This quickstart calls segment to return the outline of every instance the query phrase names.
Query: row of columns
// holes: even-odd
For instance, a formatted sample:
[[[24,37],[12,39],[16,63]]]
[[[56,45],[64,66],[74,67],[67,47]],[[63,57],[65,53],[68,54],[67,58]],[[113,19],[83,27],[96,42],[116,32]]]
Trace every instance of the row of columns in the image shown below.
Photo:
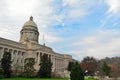
[[[62,58],[56,57],[55,57],[55,71],[58,72],[63,72],[64,70],[64,65],[63,62],[64,64],[63,60],[64,61]]]
[[[40,57],[44,55],[45,54],[47,53],[38,52],[37,51],[36,58],[36,63],[38,63],[39,65],[40,61]],[[48,56],[51,60],[52,62],[52,55],[48,54],[47,54]]]
[[[11,54],[11,61],[14,63],[24,63],[24,58],[25,52],[20,50],[11,49],[2,47],[0,47],[0,61],[3,57],[3,55],[5,51],[8,52],[12,53]]]
[[[59,72],[63,72],[64,70],[64,64],[63,66],[64,60],[61,58],[57,57],[54,55],[47,53],[49,54],[41,52],[37,52],[36,55],[36,63],[39,64],[40,62],[40,58],[42,55],[47,54],[49,58],[50,58],[52,63],[53,63],[52,70],[53,71]]]

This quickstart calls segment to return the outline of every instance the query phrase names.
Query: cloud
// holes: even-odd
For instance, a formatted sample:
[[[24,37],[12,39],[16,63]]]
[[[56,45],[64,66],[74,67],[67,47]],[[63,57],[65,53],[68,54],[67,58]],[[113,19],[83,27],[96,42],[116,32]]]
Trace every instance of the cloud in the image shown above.
[[[48,43],[53,43],[57,42],[62,41],[62,38],[60,38],[56,36],[46,35],[45,37],[45,41]]]
[[[120,23],[119,22],[120,16],[119,12],[120,14],[120,7],[119,3],[120,5],[120,0],[102,0],[103,2],[103,4],[104,2],[106,7],[107,5],[107,9],[105,15],[104,13],[104,17],[101,21],[101,26],[100,24],[101,29],[117,29],[118,28]]]
[[[1,37],[12,40],[16,40],[16,37],[18,40],[18,36],[14,34],[18,34],[19,36],[19,33],[16,28],[13,28],[11,31],[11,27],[2,27],[4,26],[0,27],[0,37]]]
[[[120,0],[105,0],[105,2],[108,6],[109,8],[107,12],[107,13],[118,14],[120,11],[120,7],[119,3],[120,5]]]
[[[82,25],[84,25],[84,22],[82,24],[81,20],[87,17],[87,18],[91,17],[96,19],[96,16],[93,15],[92,12],[99,5],[103,4],[103,1],[108,5],[108,9],[107,14],[114,14],[119,13],[120,9],[118,4],[119,0],[72,0],[12,0],[14,1],[6,0],[1,0],[0,5],[0,12],[1,10],[0,19],[0,37],[5,37],[3,38],[11,39],[17,41],[19,40],[19,33],[24,23],[28,20],[31,15],[34,17],[34,20],[38,26],[38,27],[40,34],[39,40],[41,44],[42,40],[43,34],[45,35],[45,42],[51,46],[52,43],[56,46],[60,45],[59,51],[61,48],[61,51],[66,51],[73,55],[73,56],[78,57],[84,56],[88,55],[97,57],[100,56],[99,58],[103,58],[105,56],[111,56],[114,54],[118,54],[119,40],[119,31],[99,31],[97,32],[93,35],[87,35],[81,38],[79,32],[83,30]],[[110,27],[113,23],[114,28],[120,24],[114,20],[110,17],[108,15],[107,18],[103,20],[102,25],[103,26],[109,25]],[[90,33],[85,30],[84,29],[83,32],[85,32],[88,34]],[[83,33],[81,32],[81,36],[83,36]],[[72,48],[71,44],[74,43]],[[109,20],[113,20],[109,23]],[[101,53],[105,53],[102,56]],[[85,24],[87,24],[87,22],[85,22]],[[89,25],[85,25],[85,26],[89,26]],[[58,49],[57,47],[54,48]],[[89,28],[88,28],[88,29],[92,30]],[[82,20],[85,21],[87,20]],[[77,30],[80,29],[81,29],[81,30]],[[78,40],[77,42],[75,41]],[[70,45],[70,50],[69,48]]]
[[[75,22],[79,19],[79,20],[85,17],[91,13],[91,9],[94,8],[98,3],[99,5],[99,2],[95,0],[91,0],[91,2],[88,1],[90,0],[61,0],[61,2],[60,0],[58,4],[56,0],[55,2],[57,3],[57,7],[56,4],[53,8],[54,12],[54,17],[51,17],[56,20],[56,23],[58,20],[58,24],[62,24],[63,23],[67,24],[71,24]]]
[[[82,17],[86,15],[88,15],[88,13],[85,13],[87,12],[82,10],[76,9],[75,10],[71,10],[70,13],[69,17],[70,16],[72,17],[70,18],[75,18]]]
[[[32,15],[34,17],[34,21],[38,24],[39,32],[41,33],[45,33],[47,34],[49,32],[55,31],[55,30],[54,26],[58,25],[65,26],[65,24],[71,24],[75,22],[75,20],[85,17],[87,14],[88,16],[89,10],[88,10],[90,6],[91,5],[93,4],[88,4],[88,0],[85,1],[81,0],[63,0],[59,1],[55,0],[15,0],[11,1],[7,0],[1,0],[1,4],[0,8],[1,12],[0,17],[2,20],[0,22],[0,29],[3,25],[4,26],[11,28],[15,28],[10,30],[13,32],[15,31],[19,32],[21,29],[24,23],[24,22],[28,20],[28,17]],[[52,36],[51,41],[57,40],[59,41],[60,37],[59,36],[55,36],[54,35],[55,34],[59,34],[58,32],[54,33],[49,35],[50,37]],[[15,36],[19,37],[18,34],[14,34],[13,36]],[[2,35],[2,31],[3,32],[2,30],[0,35]],[[5,29],[9,31],[7,28]],[[52,39],[53,38],[54,37],[54,40]],[[19,39],[14,39],[17,40]],[[8,14],[9,12],[9,16]]]
[[[55,35],[52,34],[54,33],[50,34],[52,33],[46,34],[42,33],[39,38],[39,40],[43,43],[53,44],[54,42],[54,44],[58,42],[63,41],[63,39],[62,38]]]
[[[119,55],[120,49],[119,50],[120,46],[120,41],[119,43],[120,39],[120,35],[119,37],[120,31],[108,30],[104,30],[106,31],[102,31],[96,32],[96,33],[95,35],[87,36],[80,41],[77,42],[72,45],[75,47],[75,48],[68,53],[72,54],[77,55],[78,59],[79,58],[87,56],[92,56],[99,59],[107,57],[112,57],[116,55],[117,56]]]
[[[48,28],[45,27],[48,27],[50,25],[53,20],[51,15],[53,11],[52,12],[52,7],[51,5],[53,1],[54,0],[15,0],[11,1],[7,0],[1,0],[0,7],[1,12],[0,17],[1,18],[0,23],[0,35],[1,37],[5,37],[9,39],[13,38],[11,39],[17,41],[19,40],[19,32],[21,29],[24,23],[29,20],[29,16],[33,15],[32,16],[34,17],[34,21],[38,24],[39,31],[40,33],[47,32]],[[17,32],[17,34],[15,33],[12,32]],[[6,26],[4,27],[1,26]],[[54,35],[49,35],[52,36]],[[15,38],[12,37],[14,36]],[[46,32],[45,30],[46,28]],[[17,35],[17,39],[16,37]],[[50,37],[49,39],[51,39]]]
[[[43,15],[49,14],[51,11],[50,3],[54,0],[48,0],[50,1],[46,0],[15,0],[11,1],[7,0],[4,0],[4,2],[6,5],[6,11],[10,12],[9,13],[9,16],[13,16],[11,17],[18,16],[26,16],[31,15],[37,13],[35,12],[39,12]],[[37,11],[38,7],[40,9]]]

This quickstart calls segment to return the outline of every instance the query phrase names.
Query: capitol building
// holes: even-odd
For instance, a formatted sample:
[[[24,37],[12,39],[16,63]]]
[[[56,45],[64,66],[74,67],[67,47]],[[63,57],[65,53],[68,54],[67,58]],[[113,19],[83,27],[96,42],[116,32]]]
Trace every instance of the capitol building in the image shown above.
[[[30,21],[25,22],[20,32],[20,38],[19,42],[14,41],[6,39],[0,37],[0,62],[2,58],[5,51],[10,52],[12,57],[11,59],[12,63],[12,68],[13,70],[20,69],[24,70],[24,63],[26,58],[33,58],[35,59],[35,63],[34,67],[37,73],[37,71],[38,71],[40,67],[39,68],[40,60],[40,56],[44,55],[42,54],[47,54],[50,58],[53,64],[52,67],[52,72],[55,72],[56,74],[60,74],[60,75],[65,77],[68,73],[67,69],[68,65],[68,64],[70,61],[74,61],[74,60],[71,55],[65,54],[61,54],[53,51],[53,49],[43,44],[44,45],[40,44],[39,43],[39,32],[36,24],[33,20],[33,19],[32,15],[29,20]]]

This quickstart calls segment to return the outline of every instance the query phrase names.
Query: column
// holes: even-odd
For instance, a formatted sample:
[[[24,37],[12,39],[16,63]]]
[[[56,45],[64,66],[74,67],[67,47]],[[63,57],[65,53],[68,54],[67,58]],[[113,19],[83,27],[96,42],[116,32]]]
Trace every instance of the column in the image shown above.
[[[57,70],[56,61],[56,57],[55,60],[55,73]]]
[[[40,54],[39,59],[40,57],[39,63],[40,63],[42,55],[42,52],[40,52]]]
[[[55,70],[55,59],[53,54],[52,57],[52,64],[53,62],[52,68],[52,72],[56,71]]]
[[[37,62],[39,65],[40,61],[40,51],[38,54],[38,60]]]
[[[64,61],[62,57],[62,72],[64,72]]]
[[[15,55],[14,60],[15,64],[17,61],[17,55],[18,51],[16,49],[15,51]]]
[[[4,48],[4,51],[5,53],[5,51],[8,52],[8,48]],[[4,54],[4,53],[3,53],[3,54]]]
[[[2,47],[0,47],[0,61],[2,59],[4,48]]]
[[[22,56],[24,56],[24,52],[21,52],[21,61],[22,59],[21,63],[25,62],[24,61],[24,57]]]
[[[58,59],[56,59],[56,67],[58,73]]]
[[[18,58],[17,60],[19,60],[16,62],[21,63],[21,51],[18,51],[18,56],[17,54]]]
[[[51,61],[53,64],[53,57],[52,59],[53,55],[51,55]]]
[[[21,62],[22,60],[21,65],[21,69],[23,72],[24,66],[24,58],[25,52],[21,52]]]
[[[13,53],[13,60],[12,58],[14,64],[15,58],[16,53],[15,55],[16,50],[14,50]]]
[[[58,58],[58,71],[60,71],[60,67],[59,69],[60,66],[60,62]]]
[[[52,62],[50,53],[48,56],[48,57],[51,61]]]
[[[8,52],[8,48],[3,48],[2,50],[1,59],[2,59],[5,51]]]
[[[11,61],[13,61],[13,50],[11,49],[9,49],[9,51],[11,55]]]

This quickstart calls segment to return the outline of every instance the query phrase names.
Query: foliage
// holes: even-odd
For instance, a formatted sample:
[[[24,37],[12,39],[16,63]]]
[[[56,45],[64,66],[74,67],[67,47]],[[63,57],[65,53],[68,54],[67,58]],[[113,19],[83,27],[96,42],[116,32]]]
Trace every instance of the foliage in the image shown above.
[[[4,77],[8,78],[11,77],[11,56],[10,52],[6,52],[6,50],[3,55],[3,57],[1,61],[1,68],[3,69],[3,73]]]
[[[43,79],[37,78],[11,78],[7,79],[3,78],[5,79],[0,79],[1,80],[71,80],[67,78],[49,78],[51,79],[47,78],[41,78]],[[84,79],[87,80],[98,80],[100,79],[89,78]]]
[[[22,63],[17,63],[13,65],[14,67],[12,75],[12,77],[16,77],[21,76],[22,72],[23,74],[23,69],[24,67],[20,64]]]
[[[109,65],[111,68],[110,77],[114,77],[115,78],[120,77],[120,69],[118,65],[116,64],[109,64]]]
[[[47,54],[43,54],[45,55],[41,56],[40,67],[39,72],[38,70],[38,75],[36,76],[43,78],[50,78],[51,77],[52,67],[52,63],[50,57],[49,58]]]
[[[106,76],[108,76],[111,70],[111,69],[107,64],[105,61],[102,66],[102,71],[104,72]]]
[[[88,72],[85,74],[90,75],[94,75],[94,74],[98,67],[98,62],[95,58],[91,57],[88,57],[88,56],[84,58],[81,62],[81,66],[85,73],[86,70]]]
[[[74,62],[69,62],[67,70],[70,71],[71,71],[72,68],[74,64]]]
[[[0,67],[0,79],[4,78],[3,73],[3,71]]]
[[[100,62],[99,66],[100,64],[100,69],[102,67],[101,64],[102,66],[105,61],[111,68],[110,75],[109,73],[110,77],[120,77],[120,57],[110,57],[112,58],[106,57],[105,59],[101,59]]]
[[[24,72],[23,77],[32,77],[32,75],[35,70],[34,68],[35,60],[34,58],[26,58],[25,61]]]
[[[102,62],[106,62],[108,64],[114,64],[120,66],[120,57],[110,57],[112,58],[106,57],[105,59],[101,59]]]
[[[75,62],[71,70],[70,76],[71,80],[84,80],[84,73],[82,69],[81,68],[80,63],[79,65],[77,61],[76,64]]]
[[[1,80],[70,80],[67,78],[40,78],[42,79],[38,78],[11,78],[7,79],[9,78],[3,78],[5,79],[0,79]]]

